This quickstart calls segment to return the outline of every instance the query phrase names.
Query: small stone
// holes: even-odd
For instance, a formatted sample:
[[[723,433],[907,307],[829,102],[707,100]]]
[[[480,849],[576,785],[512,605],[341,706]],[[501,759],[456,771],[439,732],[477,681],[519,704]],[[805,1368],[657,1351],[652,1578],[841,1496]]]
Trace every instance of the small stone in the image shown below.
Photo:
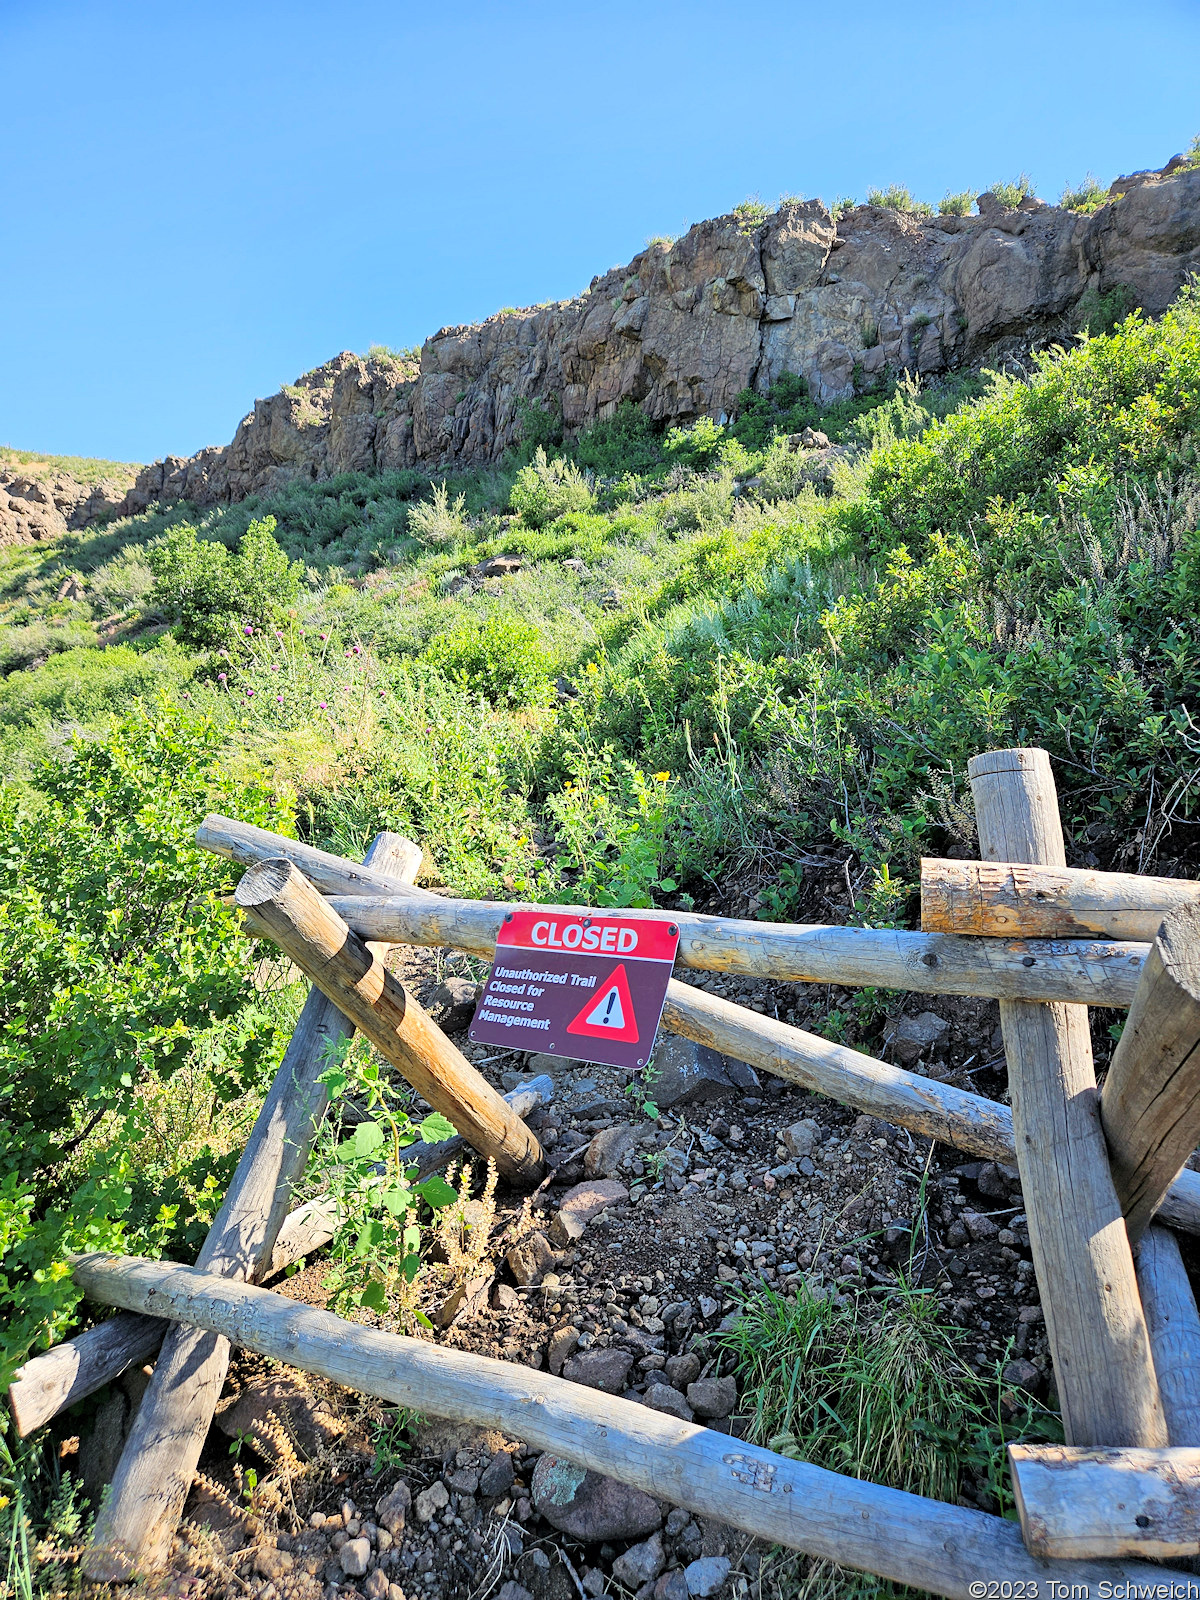
[[[418,1521],[423,1524],[432,1520],[438,1512],[449,1504],[449,1494],[445,1483],[437,1479],[433,1484],[418,1494],[415,1503],[415,1514]]]
[[[694,1351],[669,1358],[664,1365],[669,1382],[677,1389],[686,1392],[688,1385],[696,1381],[702,1369],[701,1359]]]
[[[995,1238],[1000,1231],[997,1224],[990,1218],[982,1214],[965,1210],[961,1215],[960,1219],[972,1239],[977,1242]]]
[[[356,1577],[366,1575],[370,1564],[372,1552],[369,1540],[362,1536],[348,1540],[339,1553],[339,1559],[342,1570],[347,1576]]]
[[[691,1519],[690,1513],[682,1507],[674,1507],[668,1515],[665,1527],[666,1532],[669,1537],[674,1538],[680,1535]]]
[[[377,1567],[367,1575],[363,1588],[364,1600],[389,1600],[391,1585],[386,1575],[380,1568]]]
[[[797,1158],[810,1156],[823,1137],[823,1131],[820,1124],[813,1119],[802,1119],[784,1130],[781,1141],[790,1155]]]
[[[534,1600],[531,1591],[514,1580],[508,1580],[500,1589],[495,1596],[495,1600]]]
[[[388,1600],[406,1600],[405,1594],[402,1588],[399,1584],[393,1582],[389,1584],[388,1595]]]
[[[585,1593],[597,1600],[606,1593],[606,1581],[602,1570],[597,1567],[590,1567],[584,1571],[581,1581]]]
[[[491,1303],[494,1309],[503,1312],[512,1312],[520,1306],[520,1297],[512,1286],[505,1284],[496,1284],[493,1289],[491,1295]]]
[[[628,1589],[637,1590],[644,1584],[653,1582],[662,1571],[666,1561],[666,1555],[661,1534],[655,1533],[650,1539],[632,1546],[614,1561],[612,1567],[613,1576]]]
[[[535,1231],[517,1243],[508,1253],[506,1259],[516,1281],[521,1286],[536,1286],[553,1266],[555,1257],[549,1241],[541,1231]]]
[[[582,1236],[590,1221],[602,1211],[628,1199],[628,1188],[613,1179],[593,1179],[579,1184],[567,1191],[551,1226],[551,1236],[562,1245],[570,1244]]]
[[[457,1494],[474,1496],[479,1488],[481,1475],[480,1470],[476,1465],[457,1469],[447,1480],[448,1488]]]
[[[684,1573],[688,1594],[698,1600],[704,1600],[718,1591],[728,1576],[731,1566],[729,1558],[721,1556],[710,1556],[698,1559],[687,1566]]]
[[[688,1600],[689,1593],[685,1574],[681,1569],[675,1568],[659,1577],[653,1591],[653,1600]]]
[[[643,1398],[643,1402],[647,1407],[675,1417],[681,1421],[690,1423],[693,1419],[693,1412],[685,1397],[667,1382],[649,1385]]]
[[[1023,1323],[1035,1323],[1043,1321],[1043,1313],[1040,1306],[1026,1306],[1021,1308],[1018,1314],[1018,1322]]]
[[[500,1450],[495,1453],[481,1474],[478,1491],[485,1497],[494,1499],[507,1494],[514,1482],[515,1477],[512,1456],[508,1451]]]
[[[257,1575],[267,1580],[276,1580],[293,1570],[295,1558],[289,1553],[278,1549],[273,1546],[260,1546],[254,1553],[254,1569]]]
[[[394,1538],[399,1538],[405,1530],[407,1514],[411,1506],[411,1494],[406,1481],[399,1479],[389,1493],[379,1499],[376,1504],[376,1514],[379,1525],[383,1528]]]
[[[523,565],[523,558],[519,555],[507,553],[496,555],[479,564],[477,570],[480,576],[485,578],[504,577],[512,575],[521,570]]]
[[[721,1310],[720,1302],[709,1297],[701,1296],[698,1303],[701,1315],[705,1320],[711,1319]]]
[[[1008,1362],[1003,1368],[1002,1375],[1004,1383],[1030,1393],[1036,1393],[1042,1382],[1042,1374],[1030,1361],[1018,1358]]]
[[[615,1174],[625,1156],[637,1146],[640,1135],[638,1128],[632,1124],[618,1124],[598,1132],[587,1147],[584,1159],[584,1173],[589,1178],[610,1178]]]
[[[554,1330],[551,1335],[547,1347],[547,1363],[549,1371],[554,1375],[560,1376],[565,1363],[573,1353],[579,1341],[579,1330],[568,1325]]]
[[[890,1024],[884,1035],[885,1047],[890,1045],[893,1056],[898,1062],[911,1063],[932,1052],[942,1043],[949,1031],[949,1023],[933,1012],[925,1011],[914,1017],[903,1017]]]
[[[533,1502],[539,1512],[554,1528],[584,1543],[642,1539],[661,1525],[663,1512],[656,1501],[647,1494],[545,1452],[539,1459],[532,1481]]]
[[[622,1394],[629,1370],[633,1362],[633,1356],[627,1351],[610,1347],[584,1351],[574,1356],[564,1365],[562,1376],[568,1380],[611,1394]]]
[[[434,992],[427,1008],[431,1017],[443,1031],[454,1033],[467,1028],[473,1017],[479,994],[479,985],[473,981],[462,977],[448,977]]]
[[[724,1418],[732,1412],[737,1400],[737,1381],[731,1376],[711,1377],[696,1380],[687,1387],[686,1394],[687,1402],[698,1417],[710,1419]]]

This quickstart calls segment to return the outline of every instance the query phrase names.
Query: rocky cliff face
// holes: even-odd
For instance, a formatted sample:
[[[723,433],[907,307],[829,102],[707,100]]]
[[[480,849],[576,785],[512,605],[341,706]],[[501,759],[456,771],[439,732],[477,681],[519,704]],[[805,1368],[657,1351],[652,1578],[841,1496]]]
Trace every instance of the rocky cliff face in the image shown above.
[[[978,217],[929,217],[863,206],[834,220],[819,201],[786,205],[758,226],[747,227],[735,214],[700,223],[671,246],[654,243],[625,267],[598,277],[579,299],[494,316],[479,325],[444,328],[424,343],[418,365],[343,354],[275,396],[257,402],[229,445],[145,467],[121,509],[140,512],[154,501],[184,499],[208,505],[347,470],[384,471],[416,466],[437,470],[493,461],[521,436],[520,402],[559,405],[568,430],[587,427],[628,397],[654,419],[674,424],[729,412],[743,388],[765,389],[784,372],[800,373],[821,402],[837,400],[888,369],[931,375],[1005,358],[1071,335],[1075,310],[1088,291],[1104,295],[1123,286],[1151,314],[1160,313],[1200,262],[1200,170],[1185,170],[1178,158],[1161,171],[1119,179],[1102,209],[1087,217],[1030,199],[1008,211],[991,195],[980,196]]]
[[[23,544],[53,539],[69,530],[82,528],[101,519],[126,512],[132,473],[122,479],[106,478],[86,485],[67,473],[44,471],[31,466],[0,470],[0,545]]]

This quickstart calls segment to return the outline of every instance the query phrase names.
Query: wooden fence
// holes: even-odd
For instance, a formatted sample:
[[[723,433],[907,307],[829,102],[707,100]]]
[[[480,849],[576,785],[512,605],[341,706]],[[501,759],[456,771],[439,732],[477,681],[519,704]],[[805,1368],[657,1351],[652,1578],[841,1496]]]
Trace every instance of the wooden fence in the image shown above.
[[[1022,1525],[840,1476],[524,1368],[381,1333],[276,1296],[257,1285],[289,1257],[328,1239],[337,1222],[330,1201],[290,1211],[290,1193],[326,1110],[318,1072],[327,1039],[356,1029],[514,1185],[532,1187],[544,1172],[536,1138],[524,1121],[534,1097],[505,1101],[452,1045],[383,964],[385,943],[448,947],[489,956],[506,907],[434,895],[413,884],[422,854],[411,842],[381,834],[362,865],[215,815],[198,830],[200,844],[247,867],[236,893],[250,932],[272,939],[316,985],[195,1269],[104,1255],[76,1258],[73,1271],[86,1294],[121,1314],[26,1364],[8,1396],[20,1430],[28,1430],[163,1345],[83,1566],[90,1579],[116,1581],[163,1567],[235,1344],[424,1412],[493,1427],[768,1540],[952,1597],[998,1583],[1161,1584],[1164,1571],[1139,1561],[1200,1553],[1200,1319],[1171,1227],[1200,1233],[1200,1175],[1184,1168],[1200,1137],[1200,884],[1068,870],[1050,763],[1042,750],[1004,750],[970,763],[983,862],[924,862],[922,932],[766,924],[674,912],[682,967],[771,978],[995,997],[1000,1003],[1012,1108],[951,1087],[672,981],[662,1025],[771,1073],[971,1154],[1018,1165],[1068,1445],[1010,1451]],[[1092,1061],[1087,1006],[1129,1008],[1126,1026],[1101,1093]]]

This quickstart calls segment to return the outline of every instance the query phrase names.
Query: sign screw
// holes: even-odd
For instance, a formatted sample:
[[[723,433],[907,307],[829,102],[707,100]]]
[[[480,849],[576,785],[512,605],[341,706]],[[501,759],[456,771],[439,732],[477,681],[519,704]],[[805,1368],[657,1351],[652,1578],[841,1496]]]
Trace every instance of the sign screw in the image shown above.
[[[503,920],[507,923],[511,923],[513,919],[513,912],[506,912]]]
[[[670,924],[668,929],[669,935],[674,936],[678,934],[678,926],[674,924]]]

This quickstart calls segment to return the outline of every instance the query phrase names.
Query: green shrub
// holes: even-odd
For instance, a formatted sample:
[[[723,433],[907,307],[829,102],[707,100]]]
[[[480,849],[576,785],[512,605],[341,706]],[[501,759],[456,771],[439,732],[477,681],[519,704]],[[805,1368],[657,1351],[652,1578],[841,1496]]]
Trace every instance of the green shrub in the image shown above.
[[[653,472],[665,465],[662,433],[634,401],[627,399],[619,403],[610,417],[597,422],[580,434],[570,447],[570,455],[579,467],[607,476]]]
[[[6,1127],[0,1162],[0,1384],[34,1344],[47,1345],[64,1334],[79,1297],[63,1261],[64,1250],[104,1247],[156,1253],[168,1245],[195,1250],[229,1172],[209,1146],[221,1106],[259,1088],[280,1055],[275,1020],[248,981],[253,953],[220,898],[229,870],[191,842],[197,822],[213,807],[277,829],[288,821],[261,785],[233,785],[215,769],[216,733],[212,723],[181,714],[132,715],[100,739],[78,736],[38,773],[34,806],[9,787],[0,790],[0,1114]],[[199,1069],[207,1082],[206,1106],[191,1153],[173,1148],[154,1166],[143,1149],[155,1087]]]
[[[894,184],[885,189],[868,190],[867,204],[875,207],[925,215],[932,215],[932,209],[926,202],[917,202],[907,188]]]
[[[1191,141],[1184,153],[1184,169],[1194,169],[1200,167],[1200,134],[1196,134]]]
[[[976,192],[968,190],[955,193],[948,191],[939,204],[938,209],[939,214],[944,215],[965,216],[969,215],[976,198]]]
[[[514,617],[496,614],[485,618],[469,617],[430,640],[423,657],[452,681],[495,704],[528,705],[545,696],[551,662],[536,628]]]
[[[773,214],[772,208],[755,195],[733,208],[732,214],[738,224],[739,230],[746,234],[752,232]]]
[[[1014,181],[998,183],[991,186],[990,193],[1007,209],[1016,209],[1025,198],[1034,194],[1035,188],[1033,181],[1027,173],[1021,173]]]
[[[19,627],[0,627],[0,671],[7,673],[41,663],[58,653],[75,650],[82,646],[95,645],[97,640],[93,629],[85,623],[73,620],[51,621],[38,620]]]
[[[1099,184],[1093,175],[1089,173],[1082,184],[1078,188],[1064,187],[1059,204],[1065,209],[1085,214],[1092,214],[1107,202],[1108,190]]]
[[[434,486],[431,501],[418,501],[408,511],[408,531],[423,544],[430,545],[448,544],[462,539],[467,531],[464,517],[465,497],[460,492],[451,503],[446,480]]]
[[[836,198],[831,208],[831,214],[835,222],[843,216],[857,208],[857,201],[852,197],[846,195]]]
[[[194,526],[182,523],[168,530],[162,542],[149,551],[148,558],[155,580],[150,600],[176,628],[182,641],[198,648],[223,644],[240,633],[272,626],[282,619],[298,595],[303,569],[300,563],[291,563],[275,539],[276,519],[270,516],[250,523],[233,554],[222,544],[200,539]]]
[[[726,437],[725,428],[710,417],[702,416],[689,426],[673,428],[667,432],[664,443],[667,454],[681,463],[702,471],[708,469],[714,462]]]
[[[593,492],[582,472],[572,461],[562,458],[548,459],[545,449],[539,444],[533,462],[519,471],[510,493],[509,504],[527,527],[537,529],[568,513],[589,510],[593,503]]]

